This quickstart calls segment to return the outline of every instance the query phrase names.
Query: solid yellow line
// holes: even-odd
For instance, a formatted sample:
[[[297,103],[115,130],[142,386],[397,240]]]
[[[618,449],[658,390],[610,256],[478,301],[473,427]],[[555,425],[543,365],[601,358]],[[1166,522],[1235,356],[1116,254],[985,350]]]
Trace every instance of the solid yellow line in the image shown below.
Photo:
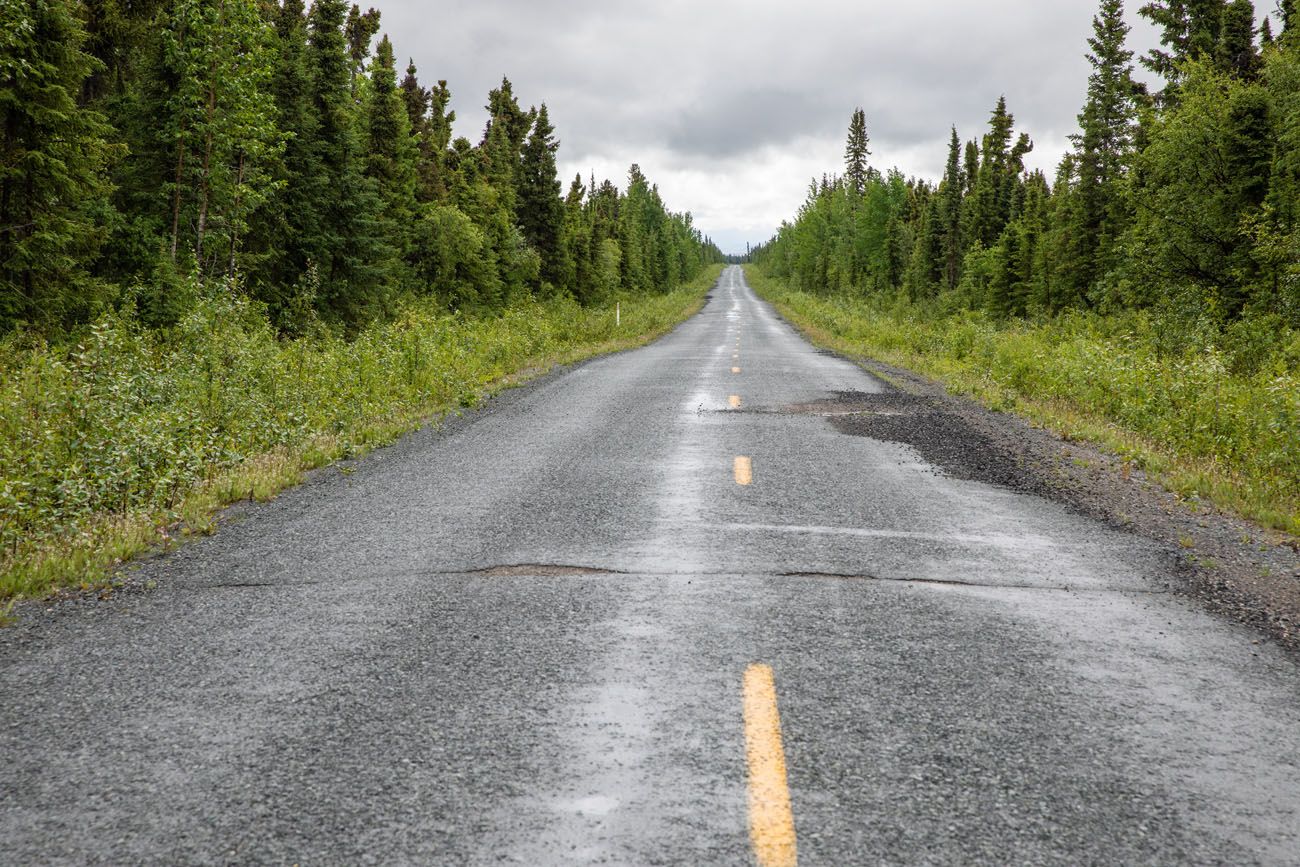
[[[749,812],[751,844],[759,867],[795,867],[797,860],[796,837],[786,771],[773,671],[769,665],[751,664],[744,674],[743,702],[747,760],[749,775]]]
[[[734,460],[733,469],[736,483],[743,486],[751,485],[753,479],[751,458],[744,456],[737,456]]]
[[[729,398],[729,404],[732,409],[740,408],[741,404],[741,398],[736,395],[731,395]]]

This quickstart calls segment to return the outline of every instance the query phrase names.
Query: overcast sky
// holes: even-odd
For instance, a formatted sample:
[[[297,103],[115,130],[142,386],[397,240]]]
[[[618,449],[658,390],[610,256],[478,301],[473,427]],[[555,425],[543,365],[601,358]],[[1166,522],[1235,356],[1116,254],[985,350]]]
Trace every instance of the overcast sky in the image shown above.
[[[1084,55],[1097,0],[927,0],[922,4],[899,0],[638,0],[370,0],[382,9],[382,30],[391,36],[400,62],[413,57],[424,83],[447,79],[457,115],[456,134],[479,141],[487,92],[507,75],[524,106],[546,102],[560,142],[560,172],[566,188],[575,171],[624,186],[628,165],[637,161],[673,210],[693,212],[697,225],[730,253],[766,239],[799,208],[811,177],[840,170],[847,122],[856,105],[866,110],[875,166],[933,179],[942,173],[950,124],[966,139],[981,134],[998,96],[1005,94],[1019,130],[1029,132],[1036,145],[1028,164],[1050,171],[1064,151],[1084,96],[1088,67]],[[1130,48],[1140,53],[1156,43],[1155,33],[1136,16],[1137,0],[1130,0]]]

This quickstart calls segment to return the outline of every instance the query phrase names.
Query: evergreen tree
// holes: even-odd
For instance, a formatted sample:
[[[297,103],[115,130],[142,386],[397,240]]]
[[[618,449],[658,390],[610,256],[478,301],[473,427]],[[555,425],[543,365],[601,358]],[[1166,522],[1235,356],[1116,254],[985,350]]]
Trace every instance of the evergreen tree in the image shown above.
[[[1221,37],[1216,58],[1220,68],[1244,79],[1252,79],[1257,76],[1259,61],[1254,44],[1255,28],[1253,3],[1249,0],[1231,0],[1224,10]]]
[[[1111,245],[1123,233],[1128,221],[1127,204],[1123,199],[1123,177],[1131,157],[1135,115],[1131,59],[1133,54],[1124,47],[1128,29],[1123,19],[1122,0],[1101,0],[1098,13],[1093,21],[1094,35],[1087,41],[1091,50],[1087,57],[1092,67],[1084,109],[1078,117],[1081,132],[1073,137],[1076,156],[1073,164],[1077,172],[1076,199],[1073,211],[1075,222],[1071,227],[1074,249],[1075,284],[1086,294],[1106,268]]]
[[[1002,96],[990,117],[989,131],[983,138],[978,173],[971,195],[971,200],[963,215],[964,222],[963,231],[969,243],[979,242],[986,250],[994,246],[1011,216],[1010,208],[1012,193],[1021,170],[1023,157],[1032,148],[1028,138],[1022,135],[1013,147],[1011,143],[1014,121]]]
[[[904,287],[910,299],[914,301],[932,295],[942,276],[941,264],[943,255],[942,240],[937,228],[939,222],[938,197],[930,196],[913,222],[912,248],[903,282]]]
[[[859,196],[864,194],[869,173],[867,157],[871,154],[864,110],[860,107],[853,112],[848,131],[845,152],[845,160],[846,168],[845,181],[850,191]]]
[[[1188,58],[1198,60],[1210,60],[1215,57],[1221,41],[1226,8],[1230,0],[1185,0],[1188,25]],[[1250,13],[1253,20],[1253,6]]]
[[[400,84],[403,104],[407,112],[409,125],[413,136],[419,136],[428,123],[428,115],[430,104],[430,92],[420,84],[417,75],[417,69],[413,59],[408,59],[408,64],[405,75]]]
[[[344,26],[348,55],[351,61],[350,73],[351,93],[355,99],[357,92],[357,81],[365,66],[365,61],[369,53],[369,46],[380,27],[380,12],[372,7],[363,13],[358,5],[353,4],[348,11]]]
[[[490,91],[486,108],[489,118],[484,135],[484,142],[488,141],[493,125],[497,126],[504,135],[505,140],[516,156],[520,155],[524,144],[535,118],[535,112],[522,110],[513,92],[513,87],[508,78],[503,77],[501,86]]]
[[[965,144],[963,155],[963,175],[965,183],[963,195],[968,196],[973,193],[979,176],[980,156],[979,143],[974,139]]]
[[[343,30],[346,7],[344,0],[315,0],[308,17],[308,48],[306,60],[310,76],[310,99],[319,123],[311,148],[312,186],[316,195],[305,205],[311,209],[318,235],[304,240],[309,260],[315,267],[320,283],[320,306],[330,317],[353,329],[389,309],[389,275],[384,266],[392,261],[392,251],[385,243],[375,217],[381,206],[373,181],[365,176],[357,135],[356,108],[351,96],[351,57]]]
[[[593,266],[592,243],[592,223],[587,205],[587,189],[584,185],[580,174],[576,174],[564,200],[565,222],[563,235],[567,257],[573,269],[570,287],[575,297],[583,304],[590,304],[597,300]]]
[[[254,295],[267,304],[276,327],[286,332],[297,332],[314,313],[316,287],[307,279],[309,272],[318,274],[319,240],[322,236],[323,204],[331,194],[315,148],[321,124],[314,106],[311,69],[308,63],[307,21],[303,0],[284,0],[274,12],[275,62],[269,89],[275,105],[280,127],[286,138],[281,158],[272,165],[278,186],[265,207],[255,214],[252,236],[256,243],[250,286]]]
[[[141,48],[149,43],[151,31],[158,20],[159,13],[169,4],[166,0],[81,0],[77,4],[86,36],[82,49],[98,61],[83,83],[80,92],[81,103],[106,113],[119,111],[130,87],[137,81],[140,72]]]
[[[411,135],[408,106],[397,86],[394,56],[391,43],[386,34],[379,43],[371,66],[367,126],[366,176],[375,182],[382,204],[378,217],[381,222],[380,231],[397,253],[405,257],[411,243],[411,235],[417,214],[416,142]],[[403,268],[395,261],[391,267],[399,285],[408,283]]]
[[[76,97],[97,63],[83,49],[85,36],[69,3],[64,0],[18,0],[4,4],[0,19],[3,47],[0,57],[0,331],[22,321],[48,329],[88,316],[103,298],[84,268],[103,237],[96,219],[102,212],[108,188],[107,168],[117,152],[105,141],[111,130],[99,112],[77,108]]]
[[[557,173],[555,154],[559,146],[550,123],[547,108],[544,102],[537,113],[533,128],[524,148],[520,169],[518,220],[524,237],[541,258],[541,280],[557,290],[564,290],[571,280],[570,267],[563,240],[565,209],[560,196],[561,185]]]
[[[962,232],[962,206],[966,183],[965,174],[960,163],[960,144],[956,129],[952,127],[947,165],[936,198],[935,226],[933,230],[939,237],[943,283],[949,289],[955,288],[960,278],[960,267],[965,248]]]
[[[417,197],[421,202],[446,201],[448,194],[446,182],[446,151],[450,143],[451,125],[454,120],[454,112],[449,113],[445,110],[451,96],[445,81],[439,81],[435,88],[429,89],[419,85],[415,63],[410,61],[401,88],[408,115],[410,133],[416,144],[417,183]]]

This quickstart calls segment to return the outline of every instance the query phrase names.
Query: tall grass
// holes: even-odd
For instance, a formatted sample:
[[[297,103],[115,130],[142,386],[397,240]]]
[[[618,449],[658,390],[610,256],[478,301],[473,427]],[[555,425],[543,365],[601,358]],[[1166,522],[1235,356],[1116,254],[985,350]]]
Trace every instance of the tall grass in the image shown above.
[[[954,391],[971,394],[994,408],[1020,412],[1067,435],[1098,441],[1147,469],[1174,491],[1206,500],[1271,527],[1293,533],[1300,532],[1300,336],[1269,320],[1191,334],[1186,324],[1141,311],[1117,315],[1071,314],[1041,323],[999,322],[977,313],[943,313],[900,302],[811,295],[791,290],[752,267],[746,269],[751,284],[816,341],[846,353],[870,356],[938,378]]]
[[[128,314],[106,314],[71,345],[24,344],[19,336],[0,341],[0,599],[44,594],[59,586],[97,583],[116,563],[183,532],[208,529],[215,509],[241,498],[266,497],[301,479],[303,471],[390,441],[432,416],[479,402],[487,393],[551,366],[643,343],[665,332],[696,310],[720,270],[716,266],[672,294],[623,300],[621,327],[609,309],[585,309],[567,299],[527,303],[484,318],[447,314],[432,307],[411,307],[395,320],[371,327],[351,341],[327,334],[289,341],[278,339],[260,311],[226,288],[212,289],[176,327],[163,332],[146,329]]]

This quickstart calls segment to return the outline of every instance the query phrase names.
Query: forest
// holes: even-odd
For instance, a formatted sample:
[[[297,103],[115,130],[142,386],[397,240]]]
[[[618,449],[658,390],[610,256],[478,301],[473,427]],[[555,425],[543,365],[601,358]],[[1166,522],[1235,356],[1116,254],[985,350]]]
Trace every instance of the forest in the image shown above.
[[[784,291],[782,306],[793,318],[873,352],[943,376],[951,383],[1070,431],[1084,427],[1150,466],[1162,467],[1175,490],[1216,501],[1281,528],[1300,529],[1300,15],[1293,0],[1279,3],[1277,33],[1269,16],[1258,20],[1251,0],[1160,0],[1138,10],[1159,30],[1161,46],[1136,60],[1160,81],[1158,89],[1138,82],[1121,0],[1101,0],[1085,50],[1091,69],[1071,145],[1052,177],[1024,167],[1033,139],[1016,127],[1011,105],[999,98],[981,135],[967,140],[951,129],[946,164],[935,183],[872,167],[866,116],[861,108],[850,116],[843,173],[814,180],[799,213],[751,255],[760,276]]]
[[[233,500],[270,497],[314,468],[357,454],[552,365],[644,343],[698,309],[723,257],[686,214],[669,211],[654,184],[633,164],[624,184],[575,176],[566,188],[557,175],[558,138],[545,103],[524,109],[507,77],[485,97],[488,120],[476,142],[454,134],[448,82],[422,80],[413,63],[401,64],[376,10],[330,0],[88,0],[0,0],[0,621],[8,598],[101,581],[119,562],[160,543],[212,527],[214,511]]]
[[[0,58],[0,333],[21,329],[48,337],[67,333],[107,310],[129,307],[150,327],[171,327],[217,282],[260,304],[281,335],[299,335],[319,326],[353,334],[370,322],[392,318],[411,300],[432,299],[449,310],[500,311],[522,298],[566,295],[588,305],[626,293],[663,292],[694,275],[719,253],[693,226],[689,215],[671,213],[636,165],[631,168],[625,189],[576,177],[565,191],[555,173],[558,142],[545,105],[522,109],[508,78],[487,95],[488,122],[478,143],[454,135],[448,82],[422,83],[413,62],[401,67],[377,11],[335,0],[283,0],[3,0]]]

